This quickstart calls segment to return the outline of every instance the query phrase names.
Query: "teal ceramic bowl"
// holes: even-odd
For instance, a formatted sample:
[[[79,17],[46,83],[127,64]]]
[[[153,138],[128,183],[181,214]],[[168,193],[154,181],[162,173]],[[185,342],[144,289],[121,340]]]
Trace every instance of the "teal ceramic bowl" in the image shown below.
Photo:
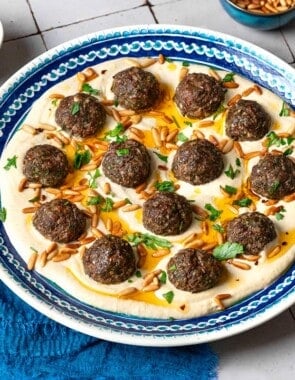
[[[276,29],[280,27],[285,25],[295,18],[295,7],[283,12],[271,14],[259,14],[245,10],[241,8],[236,5],[230,0],[220,0],[221,3],[226,12],[236,21],[242,24],[256,29],[265,30],[269,30]]]

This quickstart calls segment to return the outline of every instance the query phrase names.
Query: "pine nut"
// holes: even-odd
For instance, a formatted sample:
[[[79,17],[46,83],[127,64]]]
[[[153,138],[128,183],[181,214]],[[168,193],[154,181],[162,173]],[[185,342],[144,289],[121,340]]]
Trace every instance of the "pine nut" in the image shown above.
[[[152,134],[152,137],[156,147],[161,147],[162,143],[160,137],[159,130],[157,128],[153,127],[151,130]]]
[[[281,251],[281,247],[280,245],[276,245],[272,250],[268,252],[267,257],[270,258],[271,258],[277,255]]]
[[[37,134],[37,130],[33,127],[27,124],[24,124],[21,129],[26,132],[27,132],[32,135],[33,135]]]
[[[29,270],[33,270],[35,267],[36,262],[38,257],[38,253],[37,252],[33,252],[29,258],[27,265],[27,269]]]
[[[18,191],[21,192],[25,189],[27,184],[27,180],[26,178],[22,178],[20,182],[19,183],[18,187]]]
[[[67,260],[71,257],[71,254],[69,253],[59,253],[51,259],[53,260],[51,261],[55,262],[59,262]]]
[[[137,204],[130,204],[132,205],[127,205],[122,208],[121,210],[124,212],[131,212],[136,210],[140,208],[141,206]]]
[[[139,290],[135,287],[129,287],[127,288],[126,288],[122,290],[117,294],[119,296],[117,297],[122,297],[130,295],[135,293]]]

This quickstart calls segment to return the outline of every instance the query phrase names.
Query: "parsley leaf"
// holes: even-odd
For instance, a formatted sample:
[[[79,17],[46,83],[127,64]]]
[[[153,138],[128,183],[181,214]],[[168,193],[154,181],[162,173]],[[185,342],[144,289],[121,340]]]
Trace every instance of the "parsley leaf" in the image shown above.
[[[205,203],[205,209],[210,212],[209,219],[212,221],[216,221],[214,220],[218,219],[222,212],[222,210],[218,210],[213,207],[212,205],[207,203],[206,205]]]
[[[269,193],[272,195],[274,195],[280,186],[280,181],[277,180],[273,182],[269,189]]]
[[[90,176],[89,185],[90,188],[95,188],[97,187],[96,180],[98,178],[102,175],[101,174],[99,170],[100,169],[96,169],[94,173],[92,175],[90,172],[86,173]]]
[[[89,197],[87,201],[87,205],[97,205],[102,203],[103,201],[103,197],[100,195],[96,195],[98,196],[93,196]]]
[[[283,101],[281,109],[279,113],[280,118],[281,117],[285,116],[289,116],[290,114],[290,110],[286,103],[284,102]]]
[[[227,194],[232,195],[236,194],[237,193],[237,189],[238,188],[234,187],[228,185],[223,186],[225,187],[221,187]]]
[[[97,95],[101,92],[99,90],[95,89],[88,83],[83,83],[82,87],[82,91],[87,93],[91,95]]]
[[[184,142],[188,141],[189,140],[187,136],[184,136],[186,135],[182,132],[181,132],[179,133],[178,133],[177,137],[179,141]]]
[[[182,64],[183,67],[189,67],[190,65],[190,63],[186,61],[183,61]]]
[[[165,192],[173,192],[175,190],[174,185],[175,184],[171,181],[164,181],[162,182],[157,182],[155,183],[155,187],[158,191]]]
[[[161,238],[157,238],[159,237],[150,234],[137,232],[137,233],[127,235],[127,240],[134,245],[137,245],[141,243],[145,244],[148,247],[153,249],[157,249],[158,247],[165,248],[171,248],[172,244],[168,240]]]
[[[122,136],[122,135],[125,131],[125,130],[124,126],[120,123],[118,123],[115,128],[109,131],[105,134],[105,140],[118,142],[122,142],[126,140],[127,138],[127,136]]]
[[[0,208],[0,220],[1,222],[5,222],[7,214],[6,209],[4,208]]]
[[[154,151],[155,155],[156,154],[158,158],[166,163],[168,162],[168,156],[163,155]]]
[[[224,233],[225,231],[224,227],[220,224],[218,223],[216,223],[212,225],[212,228],[216,231],[220,233]]]
[[[283,213],[287,212],[285,211],[287,210],[283,207],[281,207],[281,208],[275,215],[276,220],[279,221],[283,219],[285,215]]]
[[[71,114],[73,115],[77,114],[80,110],[80,103],[78,102],[73,102],[71,109]]]
[[[235,73],[231,72],[229,74],[228,72],[222,80],[222,82],[230,82],[234,81],[234,79]]]
[[[91,159],[91,154],[89,150],[78,150],[75,152],[73,165],[75,169],[80,169],[81,167],[82,166],[89,163]]]
[[[122,149],[118,149],[117,148],[116,153],[118,157],[127,156],[129,154],[130,150],[127,148],[120,148]]]
[[[167,280],[167,275],[165,271],[162,271],[159,277],[159,280],[162,285],[166,284]]]
[[[103,207],[101,207],[101,210],[105,212],[109,212],[112,211],[114,202],[110,197],[106,197],[105,200]]]
[[[174,298],[174,293],[173,291],[169,291],[169,292],[162,294],[162,295],[169,304],[171,304]]]
[[[234,242],[227,242],[225,243],[220,245],[216,247],[213,251],[213,255],[216,259],[221,260],[225,260],[229,259],[234,258],[238,255],[243,253],[244,252],[244,248],[241,244]]]
[[[241,198],[243,199],[236,200],[232,203],[235,205],[237,205],[241,207],[247,207],[251,205],[252,201],[250,198]]]
[[[230,164],[227,170],[224,171],[225,175],[230,178],[233,179],[240,173],[240,170],[238,169],[234,170],[231,164]]]
[[[5,164],[4,169],[8,171],[8,169],[9,171],[12,167],[17,168],[17,157],[15,154],[12,158],[8,158],[7,161],[6,166]]]

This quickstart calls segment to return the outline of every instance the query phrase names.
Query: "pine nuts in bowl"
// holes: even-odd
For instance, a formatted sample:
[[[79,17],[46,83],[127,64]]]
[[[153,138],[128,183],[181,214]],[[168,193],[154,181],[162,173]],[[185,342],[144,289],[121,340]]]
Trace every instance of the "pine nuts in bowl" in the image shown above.
[[[247,26],[257,29],[264,30],[270,30],[278,28],[288,23],[295,18],[295,0],[220,0],[221,3],[226,12],[236,21]]]

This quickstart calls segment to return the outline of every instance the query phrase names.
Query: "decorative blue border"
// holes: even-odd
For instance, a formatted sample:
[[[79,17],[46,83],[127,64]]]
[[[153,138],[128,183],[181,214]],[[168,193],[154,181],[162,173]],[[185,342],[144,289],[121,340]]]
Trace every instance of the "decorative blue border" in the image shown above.
[[[172,27],[146,26],[102,32],[79,39],[52,50],[36,59],[13,77],[0,91],[0,152],[4,148],[9,136],[31,107],[33,102],[53,85],[71,76],[88,66],[116,58],[129,57],[157,56],[160,52],[173,59],[196,62],[236,72],[269,89],[283,98],[291,106],[295,107],[295,77],[292,69],[268,53],[254,46],[228,36],[203,30]],[[104,311],[82,303],[58,289],[37,273],[27,271],[23,261],[7,237],[5,230],[1,223],[0,228],[1,265],[0,270],[26,291],[29,296],[39,300],[66,316],[71,320],[78,320],[96,329],[115,331],[128,335],[145,337],[149,336],[165,338],[198,334],[207,337],[223,329],[230,331],[232,327],[241,325],[245,322],[256,321],[258,316],[280,305],[281,301],[291,297],[294,301],[295,265],[272,285],[224,311],[207,316],[186,320],[169,321],[138,318]]]

